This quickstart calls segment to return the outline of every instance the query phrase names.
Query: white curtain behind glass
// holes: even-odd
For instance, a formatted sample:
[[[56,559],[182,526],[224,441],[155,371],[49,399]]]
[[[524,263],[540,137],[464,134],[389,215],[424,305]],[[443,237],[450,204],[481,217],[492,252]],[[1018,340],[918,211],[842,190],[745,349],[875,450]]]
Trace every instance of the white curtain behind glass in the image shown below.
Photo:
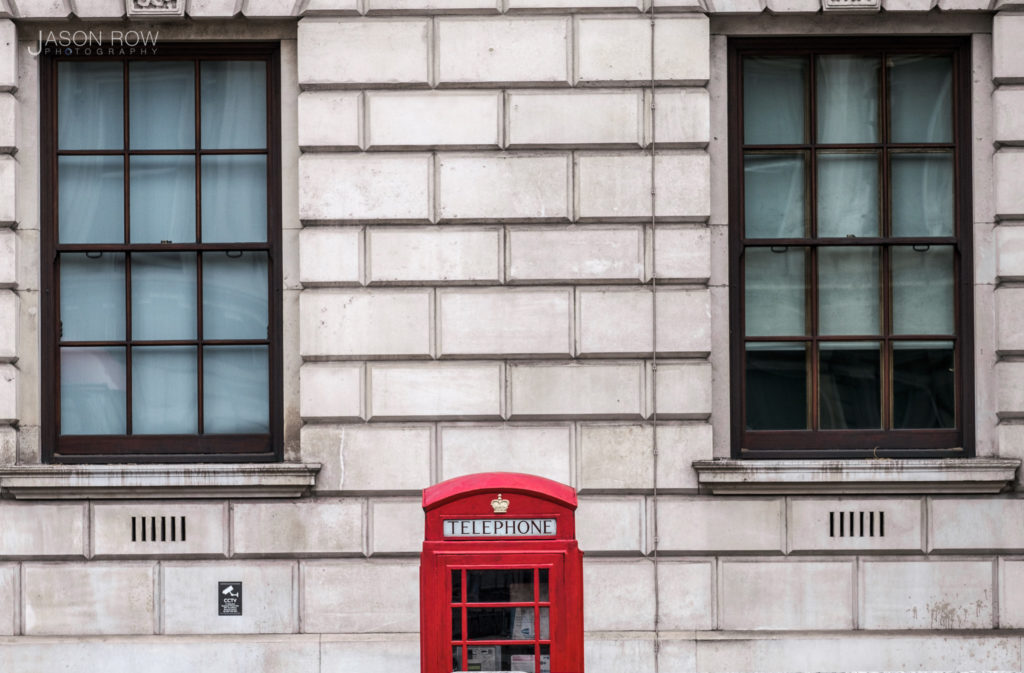
[[[878,92],[880,61],[878,57],[868,57],[845,55],[819,56],[816,65],[817,95],[817,143],[871,143],[878,141]]]
[[[748,57],[743,60],[744,87],[743,92],[744,134],[743,143],[748,144],[788,144],[805,142],[805,95],[808,64],[805,58],[766,58]]]

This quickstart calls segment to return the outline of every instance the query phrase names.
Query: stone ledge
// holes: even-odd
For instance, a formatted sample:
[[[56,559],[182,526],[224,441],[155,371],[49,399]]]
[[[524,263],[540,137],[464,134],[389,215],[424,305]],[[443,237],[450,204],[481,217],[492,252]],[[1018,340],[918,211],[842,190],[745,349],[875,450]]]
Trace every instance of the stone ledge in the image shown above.
[[[820,494],[835,495],[858,494],[955,493],[993,494],[1003,491],[1011,485],[1021,461],[1016,459],[987,458],[957,459],[771,460],[702,460],[692,462],[697,473],[700,491],[716,495],[777,495]]]
[[[315,478],[321,467],[320,463],[276,463],[270,464],[114,465],[44,465],[0,467],[0,494],[18,499],[115,499],[174,498],[295,498],[308,494],[315,484]]]

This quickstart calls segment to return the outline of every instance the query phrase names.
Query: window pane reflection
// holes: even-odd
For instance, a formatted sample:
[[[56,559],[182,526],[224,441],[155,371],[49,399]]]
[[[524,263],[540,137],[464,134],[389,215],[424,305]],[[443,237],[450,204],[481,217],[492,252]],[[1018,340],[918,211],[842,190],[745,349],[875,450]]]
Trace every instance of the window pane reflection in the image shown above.
[[[820,247],[818,260],[819,334],[831,335],[878,334],[881,326],[880,287],[880,253],[877,247],[837,247]]]
[[[132,243],[160,243],[166,241],[178,243],[195,241],[196,196],[195,189],[195,159],[191,156],[159,156],[133,156],[130,160],[131,171],[130,234]]]
[[[193,149],[195,145],[195,90],[194,75],[195,67],[193,62],[138,61],[129,63],[129,98],[130,144],[132,149]]]
[[[806,236],[807,211],[805,154],[750,154],[744,157],[744,231],[747,238],[796,238]]]
[[[951,246],[895,246],[891,249],[893,309],[893,332],[897,334],[952,334],[954,330],[954,281],[953,250]]]
[[[214,155],[201,157],[202,181],[202,238],[204,242],[263,242],[267,240],[267,186],[266,157],[257,155]]]
[[[196,253],[134,253],[132,257],[132,337],[136,340],[179,340],[196,338],[197,322],[196,299]]]
[[[123,119],[123,65],[119,62],[85,61],[61,61],[57,63],[58,79],[58,148],[62,150],[113,150],[122,148],[124,136]]]
[[[895,342],[893,348],[893,424],[895,428],[955,428],[955,389],[954,350],[952,342]]]
[[[817,142],[822,143],[870,143],[878,141],[878,94],[880,58],[871,56],[838,55],[818,56],[816,69],[817,93]]]
[[[269,433],[269,371],[268,350],[266,346],[220,346],[204,348],[203,388],[204,432],[211,434],[242,433]]]
[[[745,252],[745,331],[747,336],[798,336],[807,334],[806,315],[806,251],[802,248],[790,248],[783,246],[774,248],[748,248]]]
[[[105,252],[101,253],[63,253],[60,257],[60,283],[61,341],[106,341],[121,340],[125,338],[125,264],[123,253]]]
[[[943,55],[901,55],[890,57],[888,67],[892,142],[901,143],[952,143],[952,91],[953,87],[952,68],[952,57]]]
[[[891,156],[892,186],[892,231],[894,236],[952,236],[954,207],[953,192],[953,155],[949,152],[907,153],[895,154]]]
[[[124,183],[123,158],[119,156],[60,156],[58,160],[58,218],[59,242],[64,244],[85,243],[124,243]]]
[[[132,349],[132,434],[195,434],[198,430],[198,389],[196,347],[141,347]]]
[[[269,337],[268,297],[268,260],[265,252],[213,252],[203,254],[203,334],[205,339],[265,339]]]
[[[780,343],[759,342],[746,344],[746,394],[745,399],[747,429],[759,430],[805,429],[809,427],[809,411],[807,402],[808,380],[808,369],[806,345],[802,343]]]
[[[60,348],[60,411],[61,435],[85,435],[126,434],[126,406],[125,349],[118,347],[91,347],[87,348]]]
[[[820,429],[860,429],[879,428],[881,424],[881,389],[880,350],[878,342],[832,342],[820,344],[819,363],[819,383]]]
[[[201,106],[202,144],[204,149],[260,149],[266,147],[267,124],[266,117],[266,64],[261,61],[206,61],[201,64]]]
[[[871,237],[880,235],[878,154],[850,153],[820,153],[817,162],[817,203],[818,237]]]
[[[802,58],[776,58],[748,57],[743,59],[743,94],[744,144],[790,144],[803,143],[806,138],[806,89],[808,61]]]

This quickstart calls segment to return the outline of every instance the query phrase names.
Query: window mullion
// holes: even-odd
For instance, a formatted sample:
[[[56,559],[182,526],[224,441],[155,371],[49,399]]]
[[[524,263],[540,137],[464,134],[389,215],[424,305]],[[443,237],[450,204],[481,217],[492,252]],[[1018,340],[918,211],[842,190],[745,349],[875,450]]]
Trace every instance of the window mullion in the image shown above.
[[[811,339],[807,349],[807,356],[810,360],[808,369],[810,380],[808,388],[808,400],[810,408],[810,430],[820,430],[820,402],[819,333],[818,247],[813,245],[808,247],[809,262],[808,282],[810,309],[807,313],[810,319],[809,332]],[[809,54],[807,98],[808,120],[807,139],[809,144],[808,159],[808,187],[807,191],[809,202],[806,209],[809,215],[809,227],[806,237],[816,242],[818,231],[817,161],[817,84],[816,77],[817,65],[815,54]]]
[[[202,243],[202,163],[201,150],[202,146],[201,135],[201,62],[197,58],[194,62],[194,117],[195,131],[194,135],[195,147],[195,192],[196,196],[195,239],[197,243]],[[202,252],[196,251],[196,265],[197,279],[196,287],[197,297],[196,305],[197,315],[197,338],[198,342],[196,354],[197,360],[197,431],[201,436],[205,431],[203,374],[204,355],[203,338],[203,268],[204,256]]]
[[[125,406],[126,435],[133,435],[133,390],[132,303],[131,273],[132,255],[130,251],[131,235],[130,206],[131,170],[130,163],[130,89],[129,63],[126,59],[123,63],[122,80],[123,127],[122,164],[124,184],[124,212],[123,216],[124,226],[124,242],[129,249],[124,252],[125,296]]]

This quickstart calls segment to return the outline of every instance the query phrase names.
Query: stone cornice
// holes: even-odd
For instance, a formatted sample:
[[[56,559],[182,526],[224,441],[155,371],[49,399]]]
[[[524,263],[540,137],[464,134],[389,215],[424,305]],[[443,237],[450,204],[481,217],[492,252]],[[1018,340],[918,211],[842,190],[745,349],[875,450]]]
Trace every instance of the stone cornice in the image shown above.
[[[18,499],[77,499],[214,498],[294,498],[310,493],[321,465],[317,463],[273,463],[269,464],[234,464],[142,465],[129,464],[99,465],[41,465],[0,467],[0,494]]]
[[[734,494],[755,495],[822,494],[826,495],[927,493],[932,494],[970,494],[999,493],[1012,485],[1021,461],[1016,459],[990,458],[957,459],[781,460],[703,460],[693,462],[701,491],[717,495]]]

